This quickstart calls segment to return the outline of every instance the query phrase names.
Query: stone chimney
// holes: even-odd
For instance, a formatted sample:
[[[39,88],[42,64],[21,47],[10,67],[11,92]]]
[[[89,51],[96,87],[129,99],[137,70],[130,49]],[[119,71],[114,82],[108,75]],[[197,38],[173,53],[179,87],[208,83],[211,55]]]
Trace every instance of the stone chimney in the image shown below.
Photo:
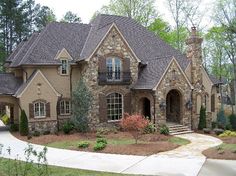
[[[187,57],[191,62],[191,82],[193,86],[196,86],[196,84],[202,84],[202,76],[201,72],[202,60],[202,50],[201,46],[203,39],[197,35],[196,27],[192,27],[191,29],[191,33],[189,37],[186,41],[187,47],[187,51],[186,53]]]

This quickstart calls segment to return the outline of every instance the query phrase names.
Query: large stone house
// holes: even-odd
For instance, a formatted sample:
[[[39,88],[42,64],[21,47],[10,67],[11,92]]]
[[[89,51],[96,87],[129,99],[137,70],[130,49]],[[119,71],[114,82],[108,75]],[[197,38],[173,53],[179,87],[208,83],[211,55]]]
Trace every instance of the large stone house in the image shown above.
[[[71,104],[72,92],[82,77],[93,96],[92,106],[88,116],[90,125],[93,128],[114,124],[120,120],[124,112],[131,113],[141,113],[157,125],[169,122],[182,124],[194,128],[198,125],[200,105],[206,105],[209,123],[214,117],[217,109],[219,81],[208,75],[202,65],[202,53],[201,49],[202,39],[196,34],[196,30],[193,26],[190,36],[186,41],[187,49],[186,55],[176,50],[139,24],[130,18],[110,15],[99,15],[89,24],[74,24],[53,22],[47,25],[42,32],[33,34],[28,40],[21,42],[7,59],[5,66],[8,73],[0,74],[0,106],[10,106],[11,114],[11,123],[19,123],[20,109],[24,109],[29,120],[30,131],[36,130],[40,131],[45,130],[55,131],[63,122],[71,117]]]

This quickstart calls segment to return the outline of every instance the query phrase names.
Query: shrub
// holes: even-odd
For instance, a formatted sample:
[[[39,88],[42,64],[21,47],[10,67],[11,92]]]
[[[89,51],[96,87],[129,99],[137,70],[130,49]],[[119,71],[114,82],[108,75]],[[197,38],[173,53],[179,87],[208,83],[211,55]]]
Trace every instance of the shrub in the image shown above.
[[[206,108],[202,106],[201,105],[200,111],[200,115],[198,127],[199,130],[203,130],[203,128],[206,128]]]
[[[230,131],[231,130],[228,130],[224,131],[221,135],[220,133],[219,137],[236,137],[236,132]]]
[[[154,124],[150,122],[145,128],[144,131],[145,134],[150,134],[155,132],[156,130],[156,128]]]
[[[212,129],[207,128],[203,128],[204,133],[209,134],[210,134],[211,130]]]
[[[106,144],[101,142],[100,143],[96,143],[94,147],[93,146],[94,151],[103,150],[106,146]]]
[[[89,142],[85,141],[81,141],[83,142],[79,142],[78,147],[79,148],[85,148],[89,147]]]
[[[223,129],[219,129],[217,128],[215,129],[214,130],[215,134],[218,135],[219,135],[225,131]]]
[[[120,123],[122,128],[126,131],[127,131],[132,135],[135,140],[135,144],[137,144],[138,140],[143,133],[145,128],[148,126],[149,122],[149,121],[142,116],[137,114],[135,115],[133,115],[125,114],[123,118],[121,119],[121,123]]]
[[[10,121],[10,117],[9,116],[5,114],[6,115],[3,115],[1,119],[4,124],[7,125],[8,125]]]
[[[43,132],[43,135],[49,135],[51,133],[49,132],[51,131],[47,130]]]
[[[217,127],[217,122],[213,121],[211,124],[212,129],[218,128]]]
[[[19,127],[20,135],[25,136],[27,136],[29,132],[28,125],[28,119],[26,115],[24,110],[21,110],[20,123]]]
[[[225,129],[226,123],[227,123],[224,113],[224,111],[221,107],[221,109],[217,114],[217,122],[218,128]]]
[[[36,137],[39,137],[40,136],[40,132],[38,131],[34,131],[32,135]]]
[[[169,135],[169,130],[168,125],[167,127],[164,123],[163,125],[161,125],[159,130],[160,134]]]
[[[17,124],[11,124],[10,127],[10,131],[14,132],[19,131],[19,125]]]
[[[236,130],[236,115],[234,114],[232,114],[228,117],[233,130]]]
[[[73,123],[72,123],[69,121],[67,121],[63,126],[63,131],[65,134],[69,134],[73,129],[74,128]]]
[[[98,138],[96,141],[96,143],[103,143],[107,144],[107,140],[104,138]]]

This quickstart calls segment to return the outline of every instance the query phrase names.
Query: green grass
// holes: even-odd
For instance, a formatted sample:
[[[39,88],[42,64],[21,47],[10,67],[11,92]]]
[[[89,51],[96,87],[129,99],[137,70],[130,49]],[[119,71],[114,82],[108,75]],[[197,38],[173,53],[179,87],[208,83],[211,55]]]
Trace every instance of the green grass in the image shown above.
[[[236,144],[230,144],[224,143],[216,147],[219,148],[222,150],[225,150],[236,151]]]
[[[178,137],[173,137],[169,139],[169,142],[179,145],[186,145],[190,143],[190,141],[186,139]]]
[[[122,176],[125,174],[120,174],[104,172],[90,171],[86,170],[74,169],[60,167],[50,166],[48,167],[49,175],[52,176]],[[14,160],[11,160],[0,158],[0,175],[3,176],[9,176],[8,171],[9,173],[9,168],[11,168],[11,174],[10,176],[16,175],[16,173],[14,174],[16,166],[17,166]],[[39,174],[37,169],[36,168],[36,164],[29,170],[29,174],[26,176],[38,176]],[[25,163],[26,162],[20,162],[23,167]]]

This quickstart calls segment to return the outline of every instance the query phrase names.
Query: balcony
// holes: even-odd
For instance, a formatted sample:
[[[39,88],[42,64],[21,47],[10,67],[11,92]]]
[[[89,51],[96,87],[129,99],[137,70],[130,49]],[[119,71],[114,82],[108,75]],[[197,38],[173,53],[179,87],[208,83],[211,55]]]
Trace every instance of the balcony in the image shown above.
[[[101,85],[127,85],[131,83],[131,72],[98,72],[98,84]]]

